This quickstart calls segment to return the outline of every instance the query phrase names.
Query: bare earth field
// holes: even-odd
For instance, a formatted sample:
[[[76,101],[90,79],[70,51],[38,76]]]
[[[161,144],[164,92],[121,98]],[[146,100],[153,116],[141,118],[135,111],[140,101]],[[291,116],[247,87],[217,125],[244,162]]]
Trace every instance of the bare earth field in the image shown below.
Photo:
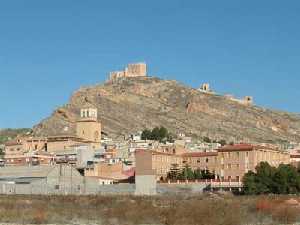
[[[167,225],[248,225],[264,224],[268,225],[285,224],[295,224],[300,221],[300,197],[294,196],[260,196],[258,197],[234,196],[226,194],[205,194],[194,196],[144,197],[124,196],[14,196],[0,196],[0,224],[92,224],[115,225],[140,225],[144,224]]]

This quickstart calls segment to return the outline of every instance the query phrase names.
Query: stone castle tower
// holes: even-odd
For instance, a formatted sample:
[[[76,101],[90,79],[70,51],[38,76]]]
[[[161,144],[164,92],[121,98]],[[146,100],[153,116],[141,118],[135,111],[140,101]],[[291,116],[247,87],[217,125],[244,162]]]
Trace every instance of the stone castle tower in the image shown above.
[[[122,71],[118,71],[110,72],[109,77],[110,81],[115,80],[119,78],[136,77],[146,77],[147,75],[147,65],[144,63],[134,63],[132,64],[128,64],[126,68]]]
[[[95,143],[100,145],[101,139],[101,124],[102,123],[98,122],[97,109],[95,108],[82,108],[80,112],[80,119],[77,121],[76,126],[76,133],[77,137],[81,138],[87,141]]]

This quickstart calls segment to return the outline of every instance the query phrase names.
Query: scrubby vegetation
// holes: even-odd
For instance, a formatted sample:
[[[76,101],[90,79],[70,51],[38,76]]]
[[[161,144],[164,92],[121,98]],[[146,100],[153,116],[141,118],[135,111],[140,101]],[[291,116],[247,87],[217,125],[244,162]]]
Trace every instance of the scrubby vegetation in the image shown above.
[[[10,222],[22,224],[30,223],[39,224],[45,223],[56,224],[93,224],[114,225],[112,224],[125,225],[152,224],[159,225],[244,225],[249,224],[254,225],[258,224],[263,225],[292,224],[299,220],[300,211],[298,199],[290,200],[286,196],[276,197],[254,197],[236,196],[217,194],[206,194],[208,195],[186,196],[144,197],[122,196],[18,196],[0,196],[0,221],[3,223],[10,223]]]
[[[7,141],[11,139],[13,139],[19,135],[24,135],[28,133],[28,132],[32,132],[32,130],[28,128],[21,128],[19,129],[4,129],[0,130],[0,144],[4,144]]]
[[[141,136],[142,140],[154,140],[162,142],[169,141],[169,142],[173,142],[173,138],[171,134],[169,132],[165,127],[161,126],[162,127],[156,127],[151,130],[147,129],[143,130],[142,134]]]
[[[187,180],[214,179],[215,177],[215,175],[207,170],[202,170],[198,169],[196,170],[192,170],[187,164],[185,167],[181,168],[180,169],[178,164],[173,164],[170,171],[167,176],[167,179],[172,180]]]
[[[271,193],[276,194],[298,194],[300,191],[300,168],[297,168],[291,165],[280,165],[278,168],[270,166],[267,162],[261,162],[256,168],[256,172],[249,171],[243,178],[244,190],[245,194],[251,195],[256,194],[267,194]]]

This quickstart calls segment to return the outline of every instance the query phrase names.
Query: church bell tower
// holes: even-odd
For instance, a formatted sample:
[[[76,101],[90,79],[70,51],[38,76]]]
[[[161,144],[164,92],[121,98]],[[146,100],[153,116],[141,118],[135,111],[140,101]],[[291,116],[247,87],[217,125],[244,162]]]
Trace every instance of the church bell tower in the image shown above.
[[[98,122],[98,116],[97,109],[95,108],[82,108],[80,111],[80,119],[77,121],[76,126],[76,131],[77,137],[84,139],[84,140],[96,143],[100,143],[101,141],[101,124],[102,123]]]

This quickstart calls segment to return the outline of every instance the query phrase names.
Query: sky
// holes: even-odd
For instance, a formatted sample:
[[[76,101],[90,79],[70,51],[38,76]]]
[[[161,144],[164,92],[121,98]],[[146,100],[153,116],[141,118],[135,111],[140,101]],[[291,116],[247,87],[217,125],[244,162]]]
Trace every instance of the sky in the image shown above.
[[[68,102],[70,95],[81,86],[91,85],[104,82],[109,72],[123,69],[128,62],[146,62],[149,69],[148,73],[164,79],[174,79],[189,86],[196,88],[206,81],[214,90],[220,93],[229,93],[239,97],[252,95],[256,104],[260,106],[299,113],[300,85],[300,0],[253,0],[249,1],[233,0],[213,0],[209,1],[195,0],[106,0],[53,0],[49,1],[33,0],[10,0],[0,2],[0,128],[31,127],[50,115],[54,109]]]

